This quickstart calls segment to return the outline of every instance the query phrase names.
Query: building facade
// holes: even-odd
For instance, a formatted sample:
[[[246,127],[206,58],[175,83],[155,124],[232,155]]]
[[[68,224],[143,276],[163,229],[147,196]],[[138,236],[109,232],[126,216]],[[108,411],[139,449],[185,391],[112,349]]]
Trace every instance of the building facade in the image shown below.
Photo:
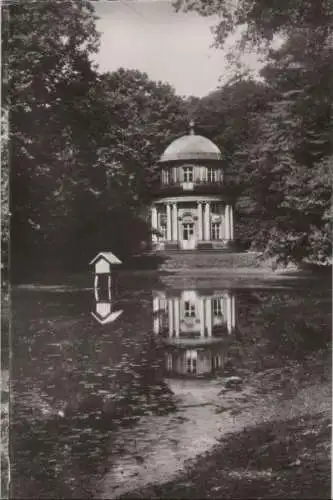
[[[234,239],[234,214],[233,201],[228,193],[224,172],[222,155],[218,147],[210,140],[200,135],[196,135],[192,127],[189,134],[181,137],[172,142],[166,149],[158,162],[160,174],[159,184],[154,191],[154,198],[151,209],[152,241],[153,249],[158,250],[178,249],[183,250],[208,249],[223,249],[228,248]]]
[[[223,367],[231,333],[235,330],[235,296],[231,291],[218,292],[209,294],[193,290],[182,290],[169,293],[162,291],[153,291],[154,332],[165,345],[165,368],[168,373],[183,375],[208,375]]]

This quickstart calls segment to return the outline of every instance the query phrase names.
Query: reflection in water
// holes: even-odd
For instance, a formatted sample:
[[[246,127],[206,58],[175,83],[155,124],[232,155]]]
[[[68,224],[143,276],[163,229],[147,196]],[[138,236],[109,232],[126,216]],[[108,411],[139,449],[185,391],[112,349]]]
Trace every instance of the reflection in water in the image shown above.
[[[96,274],[94,278],[94,285],[95,311],[91,312],[92,316],[102,325],[115,321],[123,312],[123,310],[113,310],[113,302],[116,290],[116,274],[111,275],[111,273],[107,273],[105,274]]]
[[[194,290],[182,290],[178,292],[153,291],[153,297],[154,333],[160,336],[166,347],[165,359],[167,372],[185,375],[202,375],[212,373],[223,366],[225,357],[225,348],[228,338],[235,328],[235,295],[229,291],[220,291],[209,294]]]

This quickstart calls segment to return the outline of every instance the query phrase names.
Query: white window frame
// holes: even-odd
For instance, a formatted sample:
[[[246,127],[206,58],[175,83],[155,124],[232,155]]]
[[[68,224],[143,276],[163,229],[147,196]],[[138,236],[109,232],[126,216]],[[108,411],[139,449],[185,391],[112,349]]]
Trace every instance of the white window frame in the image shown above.
[[[182,236],[184,241],[189,241],[194,235],[194,223],[183,223],[182,226]],[[186,233],[186,238],[185,236]]]
[[[215,168],[211,167],[207,167],[207,182],[209,183],[213,183],[217,182],[217,170]]]
[[[193,167],[183,167],[183,182],[186,183],[193,183],[194,175],[194,171]]]
[[[196,309],[195,304],[189,301],[185,301],[184,304],[184,317],[187,318],[195,318],[196,316]]]

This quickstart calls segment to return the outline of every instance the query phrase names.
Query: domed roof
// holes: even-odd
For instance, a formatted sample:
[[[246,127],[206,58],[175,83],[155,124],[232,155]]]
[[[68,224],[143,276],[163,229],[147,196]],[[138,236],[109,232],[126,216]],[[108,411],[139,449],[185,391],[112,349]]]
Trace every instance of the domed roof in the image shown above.
[[[221,151],[213,142],[204,136],[193,134],[185,135],[175,140],[166,148],[159,161],[164,162],[176,160],[193,160],[197,159],[208,160],[221,160]]]

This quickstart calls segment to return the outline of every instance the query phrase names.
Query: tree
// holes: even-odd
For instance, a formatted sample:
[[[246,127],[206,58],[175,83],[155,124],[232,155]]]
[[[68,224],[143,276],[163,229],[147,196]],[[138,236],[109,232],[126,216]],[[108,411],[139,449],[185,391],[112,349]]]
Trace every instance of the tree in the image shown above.
[[[270,61],[263,70],[263,76],[274,93],[268,111],[261,117],[260,137],[250,154],[251,163],[253,167],[252,173],[253,197],[271,219],[274,217],[274,223],[266,235],[267,250],[278,255],[284,261],[292,260],[299,261],[306,259],[327,262],[331,252],[329,223],[327,219],[331,200],[332,153],[329,133],[332,123],[332,97],[327,86],[333,61],[333,50],[328,46],[318,46],[302,30],[297,32],[278,49],[270,53]]]
[[[13,267],[15,272],[15,262],[39,262],[42,254],[54,247],[54,253],[64,254],[60,244],[66,241],[66,218],[73,209],[72,189],[66,189],[74,186],[78,168],[83,160],[85,165],[90,160],[92,148],[84,147],[92,142],[91,134],[96,132],[86,125],[91,121],[90,96],[96,76],[91,66],[90,55],[97,49],[98,38],[94,23],[93,8],[86,0],[66,0],[61,3],[48,1],[12,4],[7,8],[9,12],[9,32],[4,44],[7,67],[7,81],[5,85],[5,101],[10,109],[10,135],[11,197],[12,217],[11,232]]]
[[[238,50],[251,46],[257,49],[265,47],[266,64],[261,74],[270,96],[263,113],[257,113],[252,123],[256,125],[252,138],[242,153],[247,158],[248,193],[260,222],[254,243],[258,247],[276,255],[285,262],[289,260],[300,261],[305,259],[323,262],[327,262],[331,251],[328,216],[331,199],[331,141],[329,135],[332,123],[332,87],[333,45],[333,0],[278,1],[272,0],[241,0],[236,4],[222,0],[217,2],[198,0],[179,0],[175,2],[176,9],[194,10],[204,15],[219,15],[219,20],[215,28],[215,41],[218,46],[223,46],[228,36],[243,28]],[[272,49],[276,39],[280,39],[280,47]]]
[[[103,153],[100,158],[108,172],[110,179],[120,185],[125,183],[128,189],[128,198],[136,201],[135,206],[145,204],[149,198],[149,190],[156,175],[156,167],[154,163],[163,151],[167,144],[180,134],[184,133],[188,126],[188,116],[185,104],[182,98],[178,97],[170,85],[160,82],[151,81],[146,74],[136,70],[127,70],[122,68],[113,73],[108,73],[101,76],[102,93],[105,109],[108,115],[113,117],[113,126],[109,128],[104,137],[104,144]]]
[[[237,213],[235,218],[236,228],[236,238],[242,246],[249,247],[258,232],[258,208],[250,196],[252,187],[251,169],[248,161],[249,153],[256,142],[259,131],[260,117],[266,110],[272,93],[270,87],[262,83],[252,80],[236,79],[206,96],[191,103],[191,113],[195,120],[197,132],[208,137],[221,148],[224,164],[225,178],[228,184],[228,190],[238,196],[236,207]]]
[[[314,34],[318,37],[318,33],[325,40],[332,32],[333,5],[332,0],[305,0],[301,2],[297,0],[241,0],[237,2],[231,2],[227,0],[174,0],[175,10],[196,11],[204,16],[219,15],[219,20],[214,29],[216,44],[223,45],[229,35],[233,34],[238,29],[242,30],[240,49],[244,49],[246,45],[251,44],[255,46],[266,44],[270,45],[274,38],[287,38],[301,27]]]
[[[103,248],[110,248],[124,256],[140,248],[140,241],[147,238],[147,224],[143,216],[143,205],[148,196],[149,183],[155,172],[153,167],[156,153],[174,133],[179,133],[184,122],[182,99],[178,98],[170,86],[150,81],[147,76],[137,71],[120,70],[112,74],[98,75],[91,62],[91,56],[98,46],[93,7],[87,0],[67,0],[61,4],[48,1],[9,5],[9,35],[4,42],[7,61],[6,103],[10,108],[11,205],[13,214],[11,227],[12,249],[12,269],[19,280],[23,271],[40,269],[45,274],[45,269],[74,271],[82,269],[96,252]]]

